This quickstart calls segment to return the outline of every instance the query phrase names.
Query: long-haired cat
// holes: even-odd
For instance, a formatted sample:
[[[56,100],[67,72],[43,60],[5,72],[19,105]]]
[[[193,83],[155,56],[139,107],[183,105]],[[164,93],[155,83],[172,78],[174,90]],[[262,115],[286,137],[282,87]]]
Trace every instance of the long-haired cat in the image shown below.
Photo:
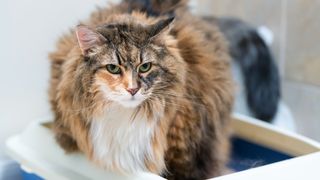
[[[158,174],[170,179],[203,179],[221,175],[225,169],[225,165],[228,159],[229,139],[229,123],[233,100],[233,85],[230,74],[228,50],[223,37],[215,25],[210,25],[199,18],[192,16],[186,8],[186,1],[181,0],[149,1],[134,1],[126,0],[117,5],[100,9],[93,13],[90,19],[82,23],[60,39],[56,51],[51,54],[51,75],[50,98],[53,111],[55,115],[54,128],[57,142],[68,152],[80,150],[89,158],[105,169],[125,173],[134,173],[142,171],[146,171]]]

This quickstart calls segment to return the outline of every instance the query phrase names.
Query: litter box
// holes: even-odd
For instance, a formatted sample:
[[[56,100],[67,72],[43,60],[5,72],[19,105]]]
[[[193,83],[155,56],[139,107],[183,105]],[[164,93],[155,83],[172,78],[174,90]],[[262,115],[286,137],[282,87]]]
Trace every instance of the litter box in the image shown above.
[[[234,114],[233,123],[234,134],[232,140],[232,148],[231,159],[228,165],[233,173],[212,179],[222,180],[243,179],[247,180],[250,179],[268,180],[273,179],[289,180],[300,179],[320,179],[320,144],[305,137],[278,128],[266,123],[238,114]],[[8,154],[21,165],[21,176],[26,180],[51,179],[57,180],[72,179],[78,180],[85,179],[135,180],[158,179],[164,179],[154,174],[146,173],[138,174],[134,176],[126,176],[117,174],[100,169],[86,159],[84,155],[80,153],[70,154],[67,155],[55,142],[53,133],[48,129],[41,125],[50,119],[44,119],[31,123],[22,133],[8,139],[6,143]]]

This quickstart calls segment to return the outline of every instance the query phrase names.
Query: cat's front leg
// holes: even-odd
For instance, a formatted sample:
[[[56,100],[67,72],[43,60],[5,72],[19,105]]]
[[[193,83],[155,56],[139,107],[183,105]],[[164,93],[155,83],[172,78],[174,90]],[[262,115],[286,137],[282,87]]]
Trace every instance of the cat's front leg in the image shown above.
[[[226,169],[225,165],[227,160],[229,145],[228,136],[221,136],[219,140],[214,135],[213,130],[215,128],[206,123],[207,119],[201,119],[203,122],[200,123],[200,118],[193,118],[185,114],[178,114],[168,132],[168,149],[166,153],[166,163],[168,172],[165,177],[170,180],[192,180],[205,179],[219,176],[226,173]]]
[[[78,151],[79,149],[76,141],[71,137],[70,132],[69,130],[61,125],[58,124],[60,123],[54,122],[53,130],[55,131],[55,138],[57,142],[65,151],[65,152],[70,153]]]

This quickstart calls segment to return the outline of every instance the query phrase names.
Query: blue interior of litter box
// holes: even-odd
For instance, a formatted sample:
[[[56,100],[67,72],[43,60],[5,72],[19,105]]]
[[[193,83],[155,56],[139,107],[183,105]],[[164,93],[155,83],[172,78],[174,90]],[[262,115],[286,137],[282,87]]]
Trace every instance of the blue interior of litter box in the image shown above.
[[[245,170],[252,168],[261,166],[293,158],[293,157],[288,155],[257,144],[252,143],[248,141],[235,137],[232,140],[232,148],[231,159],[228,165],[229,167],[230,168],[237,172]]]
[[[230,168],[237,172],[245,170],[252,168],[261,166],[281,161],[286,160],[292,158],[292,156],[279,152],[263,146],[251,143],[251,142],[236,137],[232,139],[232,148],[231,159],[228,165],[229,167]],[[40,180],[43,179],[34,174],[31,174],[26,172],[22,170],[22,175],[24,180]]]
[[[29,173],[21,169],[22,179],[25,180],[42,180],[44,179],[40,177],[35,174],[31,173]]]

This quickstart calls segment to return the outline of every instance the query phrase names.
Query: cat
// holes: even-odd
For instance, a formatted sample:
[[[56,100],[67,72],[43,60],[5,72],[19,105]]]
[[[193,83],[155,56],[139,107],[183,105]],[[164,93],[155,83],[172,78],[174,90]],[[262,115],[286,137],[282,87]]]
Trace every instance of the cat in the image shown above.
[[[105,8],[100,8],[92,14],[90,18],[71,30],[58,40],[57,49],[50,54],[51,64],[51,75],[49,95],[54,117],[53,129],[57,143],[68,153],[79,151],[83,152],[87,157],[104,169],[127,174],[145,171],[157,174],[169,179],[205,179],[221,175],[225,172],[229,154],[230,121],[233,103],[234,90],[230,67],[230,58],[226,41],[218,27],[192,15],[187,9],[187,1],[181,0],[140,0],[136,1],[124,0],[118,4]]]
[[[217,24],[223,34],[228,41],[230,54],[232,58],[232,70],[234,79],[238,87],[235,100],[234,111],[275,125],[282,128],[293,131],[296,129],[293,116],[289,109],[281,99],[281,82],[280,73],[271,50],[269,46],[272,44],[272,32],[265,27],[254,28],[249,24],[239,19],[231,17],[203,17],[207,22]]]

